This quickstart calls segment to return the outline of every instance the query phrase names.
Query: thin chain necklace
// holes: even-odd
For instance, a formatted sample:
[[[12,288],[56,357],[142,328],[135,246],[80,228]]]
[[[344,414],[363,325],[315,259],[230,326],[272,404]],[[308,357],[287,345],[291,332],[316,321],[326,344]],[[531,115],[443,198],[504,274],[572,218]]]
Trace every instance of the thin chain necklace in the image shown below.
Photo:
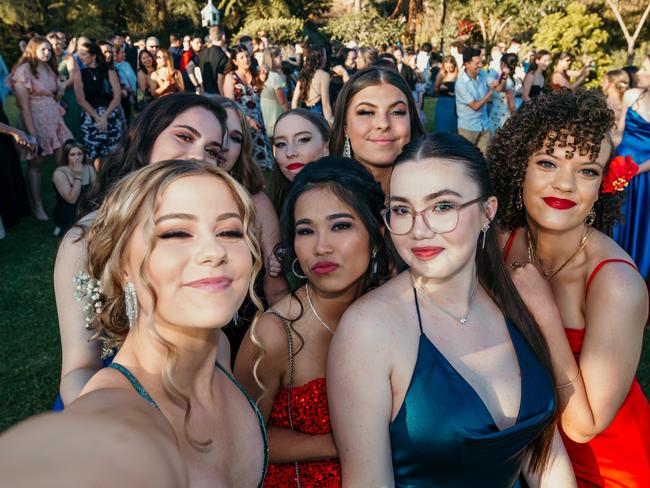
[[[533,264],[538,263],[541,270],[545,278],[549,282],[567,266],[585,247],[589,240],[589,239],[593,232],[593,227],[586,227],[584,231],[580,242],[575,252],[556,270],[545,270],[542,265],[541,260],[537,257],[529,229],[527,229],[528,253],[529,262]]]
[[[329,331],[330,333],[334,334],[334,330],[320,317],[315,308],[312,301],[310,291],[310,287],[308,282],[306,285],[306,292],[308,303],[312,312],[317,319],[323,327]]]
[[[463,316],[458,317],[447,310],[434,301],[431,297],[418,286],[415,282],[412,275],[410,275],[411,281],[414,288],[426,299],[440,310],[445,313],[456,321],[461,325],[467,324],[468,320],[472,307],[473,300],[476,294],[478,286],[478,278],[474,283],[471,295],[470,296],[467,313]]]

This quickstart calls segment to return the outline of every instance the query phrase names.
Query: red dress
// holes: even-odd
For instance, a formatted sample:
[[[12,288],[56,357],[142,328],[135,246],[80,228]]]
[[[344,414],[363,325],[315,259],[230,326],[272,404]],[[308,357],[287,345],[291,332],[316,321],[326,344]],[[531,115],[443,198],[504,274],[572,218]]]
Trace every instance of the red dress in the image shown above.
[[[581,444],[572,441],[560,430],[580,488],[650,488],[650,406],[635,377],[628,394],[609,427],[587,443]],[[564,328],[571,348],[578,361],[586,330]],[[637,269],[631,262],[617,259],[607,259],[598,264],[587,280],[585,298],[591,282],[601,267],[610,262],[623,262]],[[514,230],[505,248],[504,261],[507,257],[515,234]]]
[[[326,378],[317,378],[303,385],[291,388],[291,411],[294,431],[312,434],[323,434],[331,432],[331,427],[327,401],[326,386]],[[322,460],[299,462],[300,488],[341,487],[341,469],[338,457]],[[295,463],[269,464],[263,487],[273,487],[284,488],[297,486],[296,477],[296,466]],[[271,425],[284,428],[291,429],[288,412],[288,394],[287,387],[282,387],[276,394],[272,408],[270,419]]]

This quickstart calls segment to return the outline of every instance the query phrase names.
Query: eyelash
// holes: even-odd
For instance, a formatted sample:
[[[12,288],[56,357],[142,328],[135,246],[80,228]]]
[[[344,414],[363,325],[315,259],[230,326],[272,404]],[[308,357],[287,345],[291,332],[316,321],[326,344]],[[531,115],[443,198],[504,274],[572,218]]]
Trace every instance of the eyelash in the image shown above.
[[[391,112],[390,113],[391,115],[396,116],[403,116],[407,115],[407,111],[402,109],[398,109]],[[357,110],[357,115],[362,116],[374,115],[375,112],[368,110],[359,110],[358,112]]]
[[[331,231],[338,232],[349,229],[354,225],[350,222],[340,222],[332,224]],[[296,235],[304,236],[313,234],[313,230],[311,228],[304,227],[296,229]]]
[[[541,160],[536,163],[543,168],[548,169],[555,168],[556,166],[555,164],[549,161],[543,160]],[[584,169],[579,171],[586,176],[599,176],[600,173],[598,171],[591,169]]]
[[[169,231],[163,233],[158,237],[162,239],[183,238],[187,238],[192,236],[189,232],[181,230],[177,230],[175,231]],[[217,234],[217,237],[223,237],[233,239],[238,239],[243,238],[243,232],[236,230],[226,230]]]

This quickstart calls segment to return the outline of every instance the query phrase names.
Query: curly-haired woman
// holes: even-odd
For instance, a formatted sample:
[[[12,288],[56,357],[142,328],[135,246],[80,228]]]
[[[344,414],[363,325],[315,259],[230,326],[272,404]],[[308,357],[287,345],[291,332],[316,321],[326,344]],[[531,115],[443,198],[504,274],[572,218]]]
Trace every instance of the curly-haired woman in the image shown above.
[[[630,258],[607,234],[616,218],[622,199],[612,175],[626,172],[625,161],[609,159],[613,148],[608,134],[613,124],[613,114],[602,95],[594,92],[574,93],[564,90],[529,101],[511,117],[497,134],[488,152],[493,180],[500,206],[497,218],[503,232],[504,258],[522,297],[540,325],[550,348],[559,398],[564,439],[580,486],[650,486],[650,407],[635,378],[648,311],[648,295],[642,279]]]

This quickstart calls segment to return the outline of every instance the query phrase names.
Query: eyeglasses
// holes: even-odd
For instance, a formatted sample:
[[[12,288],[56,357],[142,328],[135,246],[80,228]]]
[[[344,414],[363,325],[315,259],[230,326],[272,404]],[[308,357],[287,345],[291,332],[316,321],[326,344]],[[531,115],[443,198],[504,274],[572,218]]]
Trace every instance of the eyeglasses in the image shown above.
[[[460,211],[473,204],[483,200],[483,197],[479,197],[470,201],[460,204],[450,202],[438,202],[422,210],[417,211],[405,205],[392,205],[381,211],[385,223],[391,234],[398,235],[405,235],[411,232],[414,226],[416,217],[420,215],[429,229],[435,233],[440,234],[452,232],[457,227],[459,219]]]

